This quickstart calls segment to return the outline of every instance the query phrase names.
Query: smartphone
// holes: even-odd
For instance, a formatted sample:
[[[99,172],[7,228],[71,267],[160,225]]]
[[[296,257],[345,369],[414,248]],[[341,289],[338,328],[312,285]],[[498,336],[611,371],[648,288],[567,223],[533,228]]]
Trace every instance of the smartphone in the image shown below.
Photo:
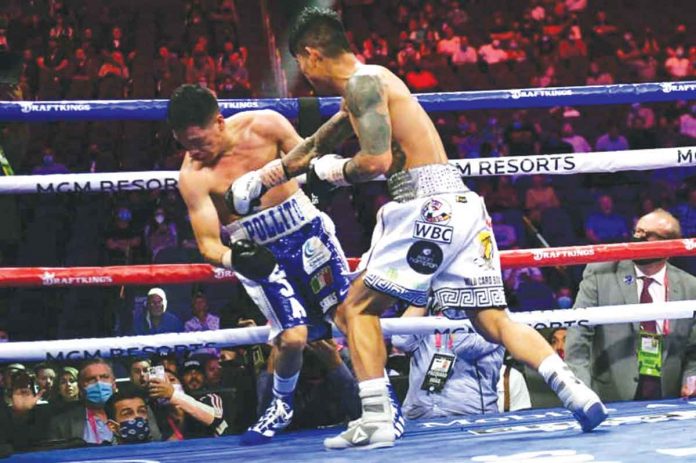
[[[165,369],[163,365],[158,365],[156,366],[150,367],[148,371],[149,380],[156,378],[160,380],[166,380]]]

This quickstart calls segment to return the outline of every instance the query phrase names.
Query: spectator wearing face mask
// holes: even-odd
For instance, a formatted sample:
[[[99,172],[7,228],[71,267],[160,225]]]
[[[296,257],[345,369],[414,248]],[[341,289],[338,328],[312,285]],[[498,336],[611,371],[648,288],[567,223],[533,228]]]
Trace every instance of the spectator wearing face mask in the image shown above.
[[[147,299],[147,308],[134,320],[133,335],[143,335],[167,333],[179,332],[183,332],[184,328],[182,323],[177,316],[171,313],[167,312],[167,300],[166,293],[160,288],[153,288],[148,292]]]
[[[108,424],[109,420],[105,409],[107,402],[117,390],[113,371],[109,363],[101,359],[87,361],[80,370],[78,380],[79,393],[83,402],[81,406],[74,407],[52,418],[49,425],[49,438],[55,440],[80,439],[89,444],[101,444],[105,442],[112,443],[114,439],[114,432]],[[152,440],[160,440],[161,436],[154,420],[150,420]]]
[[[47,147],[44,148],[41,159],[41,163],[32,169],[32,175],[38,175],[61,174],[70,173],[69,169],[63,164],[56,161],[55,151],[51,147]]]
[[[149,409],[146,402],[145,396],[139,391],[133,388],[126,387],[115,393],[108,401],[105,408],[108,419],[108,426],[114,437],[114,443],[119,444],[135,444],[148,442],[152,440],[149,416]]]
[[[154,262],[158,253],[164,249],[178,246],[178,235],[176,223],[168,218],[166,212],[163,208],[157,208],[152,217],[148,222],[145,227],[144,233],[146,249],[150,260]]]
[[[116,209],[113,223],[105,233],[108,263],[110,265],[119,265],[130,264],[136,259],[142,240],[140,235],[132,223],[132,213],[130,209],[122,206]]]

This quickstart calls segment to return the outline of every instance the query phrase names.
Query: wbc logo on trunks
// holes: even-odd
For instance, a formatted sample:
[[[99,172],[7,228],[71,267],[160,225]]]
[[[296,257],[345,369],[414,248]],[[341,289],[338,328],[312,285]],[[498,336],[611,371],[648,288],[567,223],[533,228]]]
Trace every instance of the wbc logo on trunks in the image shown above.
[[[429,223],[447,224],[451,218],[452,215],[451,208],[448,203],[443,200],[433,198],[428,200],[421,208],[421,216],[423,220]]]
[[[452,210],[449,204],[442,199],[431,198],[421,206],[421,220],[415,222],[413,233],[414,238],[440,243],[444,243],[448,244],[452,242],[452,238],[454,227],[446,225],[452,219]]]

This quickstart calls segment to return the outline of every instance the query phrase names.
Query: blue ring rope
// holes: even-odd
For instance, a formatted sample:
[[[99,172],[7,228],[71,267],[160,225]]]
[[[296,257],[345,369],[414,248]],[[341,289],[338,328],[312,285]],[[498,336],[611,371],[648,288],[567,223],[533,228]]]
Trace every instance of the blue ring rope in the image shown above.
[[[482,109],[497,109],[639,103],[696,99],[696,81],[672,82],[571,87],[433,93],[417,94],[417,98],[428,112],[456,111]],[[42,101],[0,102],[0,121],[7,122],[91,121],[100,120],[136,120],[149,121],[165,119],[167,100],[71,100],[67,101]],[[280,99],[221,99],[220,104],[223,115],[227,116],[244,110],[255,109],[273,109],[290,118],[298,117],[299,106],[297,98]],[[329,116],[338,111],[340,102],[339,97],[323,97],[318,99],[322,116]]]

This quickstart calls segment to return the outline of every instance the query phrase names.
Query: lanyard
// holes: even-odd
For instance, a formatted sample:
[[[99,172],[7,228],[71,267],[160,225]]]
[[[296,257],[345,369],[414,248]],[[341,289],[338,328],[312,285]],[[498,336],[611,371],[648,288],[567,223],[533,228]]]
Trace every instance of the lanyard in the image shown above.
[[[8,160],[5,155],[3,148],[0,145],[0,166],[2,169],[3,175],[7,176],[11,176],[15,174]]]
[[[442,348],[442,334],[438,332],[438,333],[435,334],[435,346],[438,351]],[[447,335],[447,345],[449,350],[453,352],[453,336],[451,335]]]
[[[95,441],[97,444],[101,443],[98,431],[94,413],[91,409],[87,409],[87,416],[88,422],[94,435]]]
[[[178,441],[184,440],[184,436],[183,435],[174,421],[171,417],[172,416],[167,416],[167,420],[172,430],[174,435]]]

